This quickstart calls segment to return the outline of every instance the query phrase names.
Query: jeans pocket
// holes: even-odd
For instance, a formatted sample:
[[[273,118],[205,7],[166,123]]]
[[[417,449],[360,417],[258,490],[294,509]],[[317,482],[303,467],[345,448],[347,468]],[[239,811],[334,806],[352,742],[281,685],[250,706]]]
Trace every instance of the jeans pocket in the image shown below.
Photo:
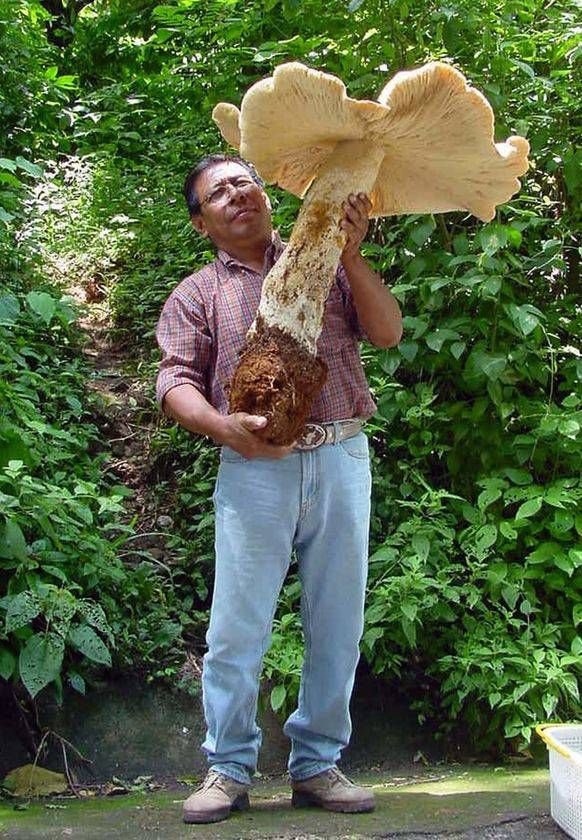
[[[351,457],[360,460],[368,460],[369,458],[368,440],[366,436],[362,431],[355,436],[342,441],[339,444],[343,451]]]

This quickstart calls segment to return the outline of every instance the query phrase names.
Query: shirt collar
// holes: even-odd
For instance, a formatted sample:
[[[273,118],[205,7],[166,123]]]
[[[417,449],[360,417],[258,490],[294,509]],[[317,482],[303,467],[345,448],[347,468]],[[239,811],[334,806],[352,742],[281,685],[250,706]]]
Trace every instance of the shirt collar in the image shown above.
[[[278,231],[273,231],[271,243],[266,250],[264,265],[265,273],[269,270],[279,257],[284,249],[285,245],[282,241]],[[229,268],[240,267],[253,270],[238,260],[223,249],[219,249],[217,253],[217,259]]]

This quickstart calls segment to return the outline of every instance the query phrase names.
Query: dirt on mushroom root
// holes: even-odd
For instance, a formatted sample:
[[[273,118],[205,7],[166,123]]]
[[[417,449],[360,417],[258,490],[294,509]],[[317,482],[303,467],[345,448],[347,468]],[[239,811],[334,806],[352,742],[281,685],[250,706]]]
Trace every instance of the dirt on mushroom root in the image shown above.
[[[268,421],[266,429],[258,434],[271,443],[279,445],[290,445],[301,436],[310,412],[313,399],[323,386],[327,377],[327,367],[324,362],[313,356],[300,346],[296,340],[278,328],[265,326],[261,319],[257,319],[255,334],[249,341],[243,352],[230,384],[229,409],[230,413],[243,412],[267,417]]]

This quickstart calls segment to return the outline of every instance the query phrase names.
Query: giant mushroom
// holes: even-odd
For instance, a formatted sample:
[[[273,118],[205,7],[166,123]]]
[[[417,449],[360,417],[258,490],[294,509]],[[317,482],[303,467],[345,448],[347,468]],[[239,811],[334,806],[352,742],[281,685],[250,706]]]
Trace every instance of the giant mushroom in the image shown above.
[[[225,139],[250,161],[264,180],[305,198],[286,249],[264,280],[259,308],[230,385],[229,410],[267,416],[268,423],[261,435],[271,442],[286,445],[300,437],[314,398],[325,382],[327,368],[317,356],[317,343],[322,327],[325,305],[341,256],[346,236],[338,225],[343,216],[342,205],[349,193],[366,192],[372,204],[371,217],[466,210],[485,222],[494,217],[496,206],[508,200],[520,187],[519,177],[527,171],[529,143],[516,135],[495,144],[493,111],[483,95],[469,85],[461,73],[445,63],[433,62],[414,70],[397,73],[375,101],[351,99],[340,79],[295,62],[278,66],[271,77],[255,83],[243,97],[240,110],[230,103],[218,103],[212,115]]]

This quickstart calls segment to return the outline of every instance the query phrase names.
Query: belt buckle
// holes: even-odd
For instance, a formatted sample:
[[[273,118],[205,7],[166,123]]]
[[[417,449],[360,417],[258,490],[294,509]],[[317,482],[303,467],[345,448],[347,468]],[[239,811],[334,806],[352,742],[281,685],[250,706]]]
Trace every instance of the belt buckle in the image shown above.
[[[322,425],[313,423],[306,424],[304,433],[296,445],[296,448],[301,449],[315,449],[325,443],[327,436],[325,428]]]

